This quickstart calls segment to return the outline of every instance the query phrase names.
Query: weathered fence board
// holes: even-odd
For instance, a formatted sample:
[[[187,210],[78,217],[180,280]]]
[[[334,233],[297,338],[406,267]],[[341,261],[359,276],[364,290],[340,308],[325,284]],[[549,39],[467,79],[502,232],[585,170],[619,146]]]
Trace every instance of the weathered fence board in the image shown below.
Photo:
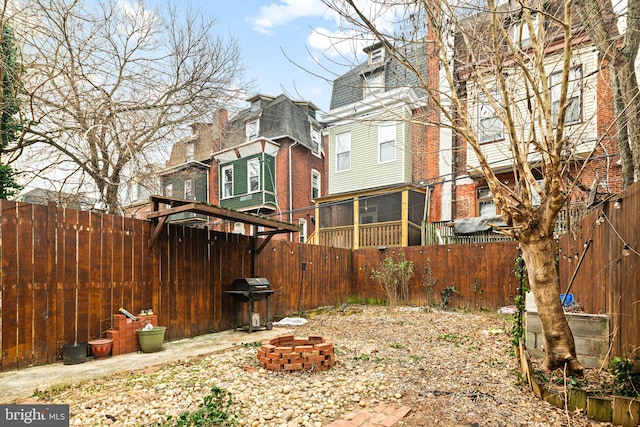
[[[640,347],[640,336],[637,332],[640,322],[640,233],[638,217],[640,210],[640,183],[637,183],[624,192],[602,203],[579,223],[571,232],[561,236],[559,243],[560,250],[559,263],[561,293],[569,292],[573,294],[575,301],[583,306],[586,312],[597,314],[609,314],[611,319],[611,355],[629,356]],[[624,243],[630,246],[628,255],[623,255]],[[618,210],[613,206],[617,198],[622,199]],[[584,251],[583,261],[579,262]]]

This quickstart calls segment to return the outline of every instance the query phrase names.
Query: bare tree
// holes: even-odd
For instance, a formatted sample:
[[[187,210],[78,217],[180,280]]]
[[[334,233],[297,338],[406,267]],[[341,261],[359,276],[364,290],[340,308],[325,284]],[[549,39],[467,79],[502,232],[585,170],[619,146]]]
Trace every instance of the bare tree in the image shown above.
[[[205,17],[198,10],[171,5],[164,11],[146,9],[142,3],[107,0],[86,5],[80,1],[26,0],[16,15],[16,34],[22,49],[27,76],[25,91],[30,100],[29,118],[31,125],[24,141],[12,149],[30,148],[32,159],[30,164],[37,175],[76,187],[90,184],[111,213],[119,212],[119,187],[137,169],[142,171],[166,140],[173,140],[177,131],[194,122],[206,120],[211,112],[236,100],[244,83],[244,69],[237,41],[214,34],[215,20]]]
[[[635,67],[640,41],[640,0],[627,0],[625,9],[616,11],[622,5],[616,1],[616,9],[611,0],[576,0],[575,5],[585,29],[597,48],[600,54],[607,62],[611,75],[611,88],[617,125],[616,129],[623,174],[623,185],[628,186],[635,182],[636,175],[640,172],[640,94]]]
[[[350,24],[352,33],[357,29],[364,35],[372,34],[383,44],[387,52],[417,75],[421,88],[427,92],[427,102],[440,110],[440,122],[425,125],[449,126],[462,141],[461,152],[470,147],[466,165],[476,164],[471,172],[483,177],[491,191],[497,210],[508,225],[503,232],[517,239],[521,248],[543,327],[546,369],[565,368],[569,371],[580,372],[584,369],[576,357],[574,340],[561,304],[555,261],[557,250],[553,234],[558,213],[572,196],[581,176],[599,143],[592,139],[595,133],[595,107],[582,108],[581,89],[590,85],[591,93],[595,93],[595,77],[582,74],[581,61],[593,65],[592,46],[575,24],[571,0],[560,0],[552,2],[522,0],[517,2],[426,0],[410,2],[387,0],[366,3],[371,7],[364,10],[356,0],[325,0],[325,4]],[[441,63],[436,85],[403,55],[401,47],[408,43],[426,39]],[[385,15],[395,16],[393,30],[381,29],[375,22]],[[508,184],[498,178],[498,170],[511,173],[515,182]]]

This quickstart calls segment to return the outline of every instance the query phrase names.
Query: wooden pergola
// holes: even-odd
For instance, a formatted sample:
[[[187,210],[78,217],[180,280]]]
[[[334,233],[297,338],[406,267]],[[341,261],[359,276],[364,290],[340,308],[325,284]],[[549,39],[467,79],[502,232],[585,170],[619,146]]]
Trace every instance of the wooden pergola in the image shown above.
[[[267,218],[259,215],[244,213],[201,202],[190,200],[179,199],[153,195],[151,199],[153,211],[147,214],[147,218],[155,222],[156,224],[151,236],[149,244],[149,248],[153,247],[166,223],[170,215],[188,212],[257,226],[253,235],[254,239],[254,248],[256,253],[260,253],[265,246],[271,239],[274,235],[284,233],[299,232],[301,228],[292,224]],[[267,236],[258,244],[259,240],[257,238],[263,236]],[[160,209],[161,204],[170,207]],[[259,231],[258,227],[262,227],[267,230]]]

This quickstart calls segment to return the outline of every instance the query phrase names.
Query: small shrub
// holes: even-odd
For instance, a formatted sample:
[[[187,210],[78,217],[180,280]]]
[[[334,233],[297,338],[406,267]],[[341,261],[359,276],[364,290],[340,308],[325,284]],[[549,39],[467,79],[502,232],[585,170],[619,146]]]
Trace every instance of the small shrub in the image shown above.
[[[380,263],[379,268],[372,270],[371,278],[378,282],[387,295],[390,306],[395,306],[400,302],[406,303],[409,300],[408,287],[409,282],[414,274],[414,262],[406,260],[404,253],[400,252],[397,257],[397,262],[392,256],[387,255],[384,260]]]
[[[610,368],[614,376],[616,381],[614,393],[624,396],[640,398],[640,372],[636,367],[634,359],[615,356],[610,360]],[[636,355],[635,360],[639,359]]]
[[[228,411],[233,402],[231,393],[224,389],[214,386],[211,390],[211,394],[207,395],[197,411],[193,412],[182,412],[174,422],[170,416],[166,426],[177,427],[207,427],[233,425],[230,419]]]
[[[424,270],[422,278],[422,284],[426,291],[427,299],[427,305],[432,307],[436,305],[434,295],[434,287],[437,281],[433,273],[433,269],[431,267],[431,259],[427,257],[427,265]]]
[[[452,284],[452,285],[443,289],[440,294],[441,296],[441,307],[444,309],[448,308],[449,302],[450,297],[455,293],[459,293],[460,292],[455,289],[455,284]]]

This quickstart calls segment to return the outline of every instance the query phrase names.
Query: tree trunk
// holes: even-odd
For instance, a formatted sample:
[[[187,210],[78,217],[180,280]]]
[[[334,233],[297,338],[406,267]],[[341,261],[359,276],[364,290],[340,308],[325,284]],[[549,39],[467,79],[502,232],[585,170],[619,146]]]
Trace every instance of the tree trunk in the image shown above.
[[[520,244],[528,275],[530,285],[537,307],[543,331],[545,356],[543,367],[549,371],[561,368],[573,373],[582,373],[583,367],[577,360],[573,335],[570,328],[562,307],[558,285],[557,271],[554,263],[555,257],[555,243],[552,237],[545,237],[540,239]]]
[[[629,138],[627,126],[627,119],[621,119],[616,121],[616,133],[618,142],[619,154],[621,159],[622,175],[622,183],[623,187],[629,187],[634,181],[634,162],[629,143]],[[609,64],[613,97],[614,99],[614,110],[616,118],[621,118],[626,116],[625,107],[625,103],[621,91],[621,85],[618,83],[619,79],[617,68]]]

